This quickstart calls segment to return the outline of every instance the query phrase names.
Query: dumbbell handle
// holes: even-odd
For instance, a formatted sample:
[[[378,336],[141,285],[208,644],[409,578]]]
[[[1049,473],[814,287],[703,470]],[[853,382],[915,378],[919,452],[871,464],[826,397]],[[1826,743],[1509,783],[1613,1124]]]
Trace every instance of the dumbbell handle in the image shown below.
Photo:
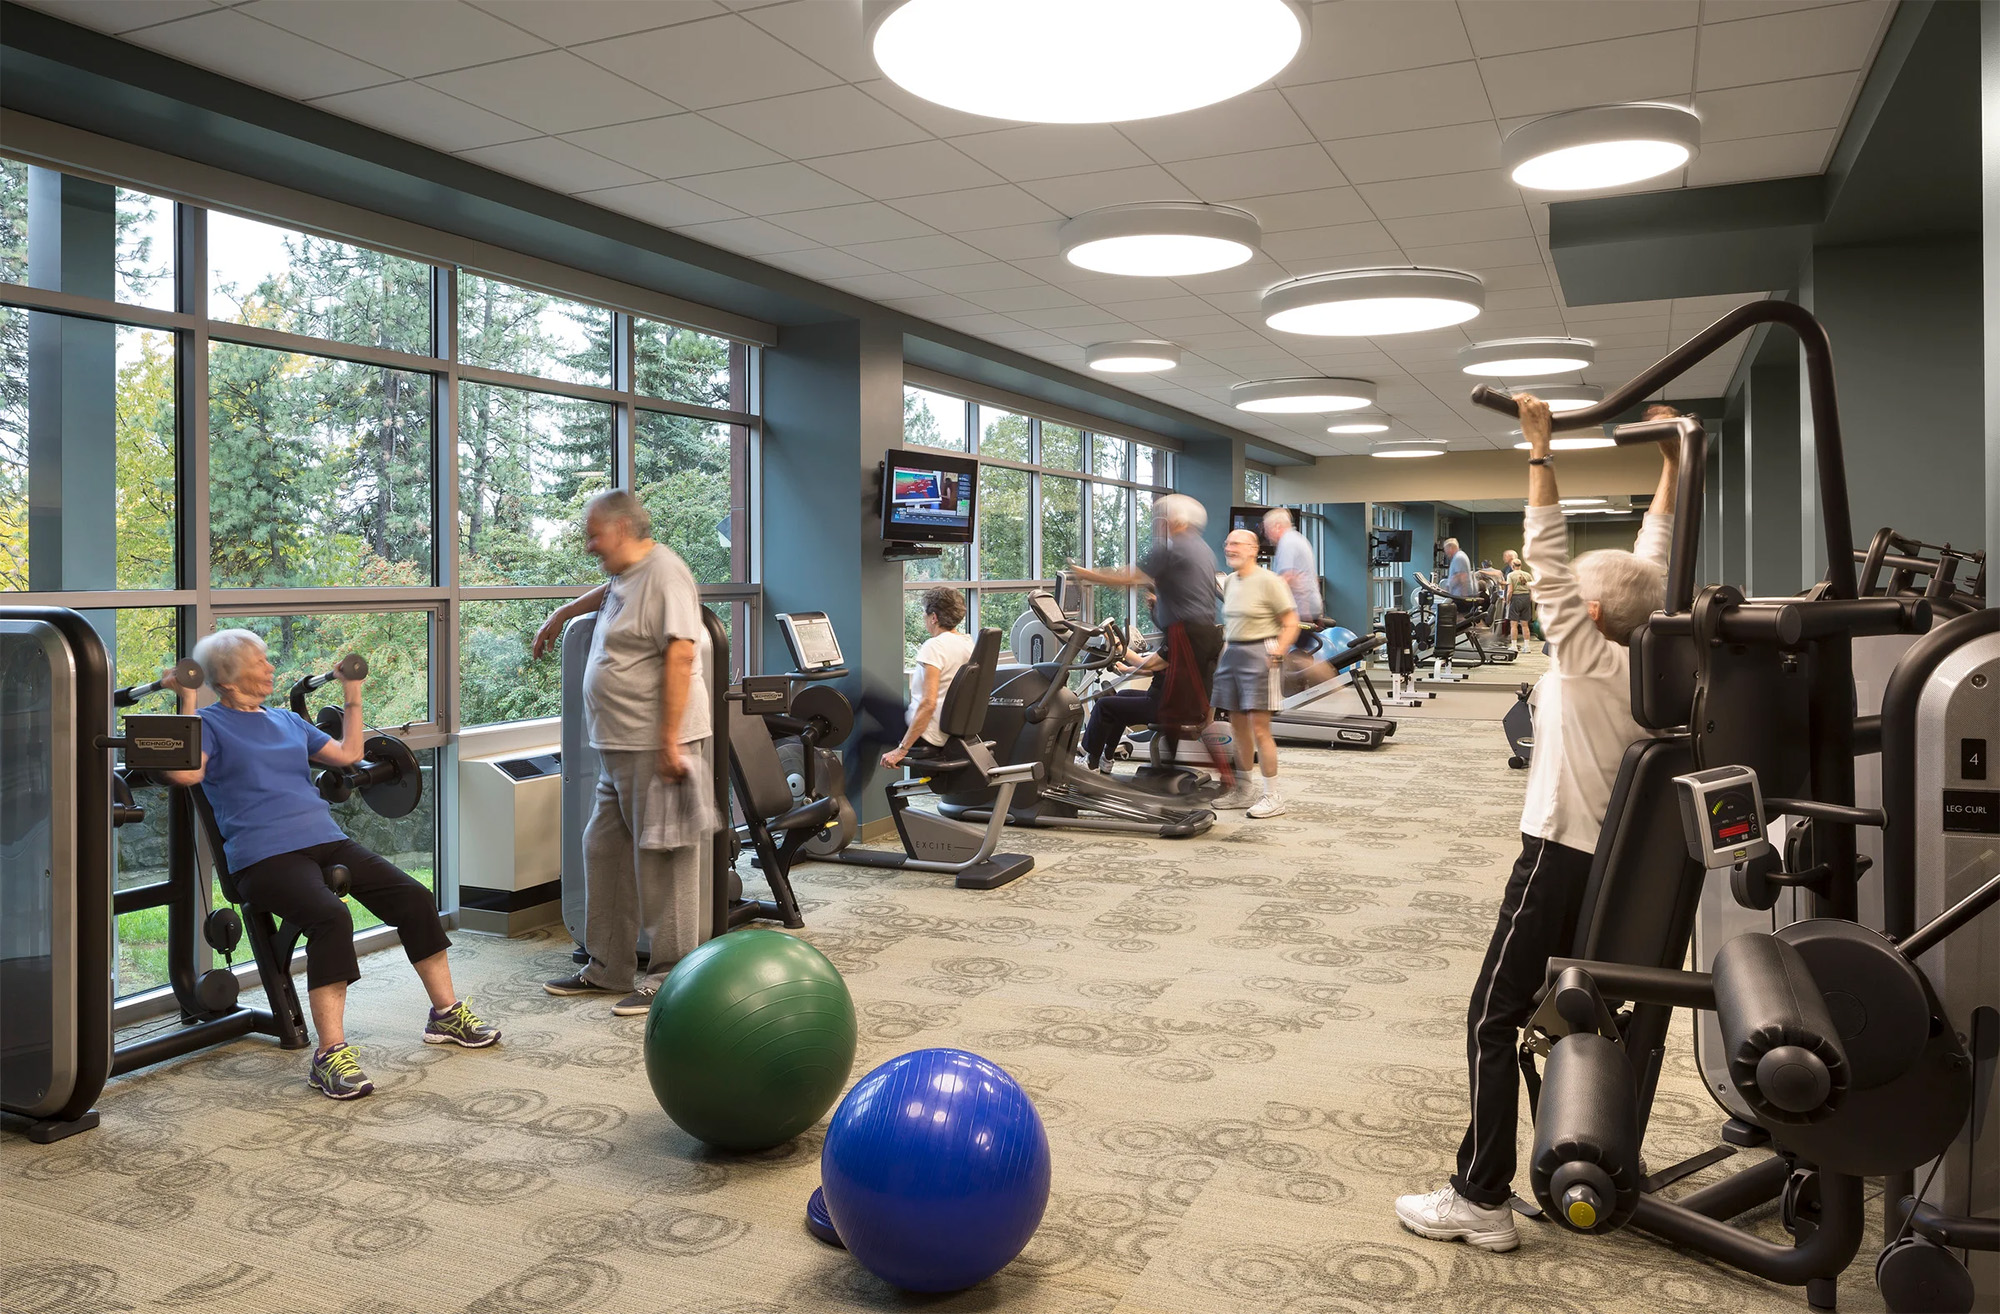
[[[332,669],[326,672],[307,677],[303,684],[307,691],[314,690],[334,680],[363,680],[369,675],[369,665],[365,657],[351,653],[346,656]]]
[[[182,659],[172,668],[170,675],[178,688],[199,689],[206,680],[202,667],[191,659]],[[113,700],[115,706],[122,707],[133,705],[136,701],[166,688],[167,674],[145,685],[136,685],[114,691]]]

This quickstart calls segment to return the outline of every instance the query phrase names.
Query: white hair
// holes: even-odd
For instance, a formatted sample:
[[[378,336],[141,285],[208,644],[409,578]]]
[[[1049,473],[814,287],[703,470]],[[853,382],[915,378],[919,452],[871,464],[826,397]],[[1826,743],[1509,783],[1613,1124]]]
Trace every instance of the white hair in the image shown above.
[[[633,538],[644,539],[650,535],[651,523],[650,513],[630,490],[620,488],[605,491],[593,496],[586,504],[586,518],[594,515],[610,521],[622,521]]]
[[[1665,572],[1661,567],[1637,557],[1633,552],[1616,549],[1601,549],[1585,553],[1576,560],[1574,568],[1582,600],[1600,604],[1600,629],[1620,644],[1628,643],[1630,634],[1664,604]]]
[[[1154,519],[1158,522],[1177,524],[1196,531],[1204,529],[1207,522],[1207,512],[1200,502],[1185,494],[1171,493],[1156,498],[1152,510]]]
[[[1291,512],[1286,508],[1278,507],[1267,510],[1263,518],[1264,525],[1268,529],[1276,525],[1281,525],[1288,530],[1295,527]]]
[[[214,688],[235,684],[251,656],[266,654],[267,647],[263,639],[249,629],[233,628],[215,632],[197,642],[191,653],[192,660],[202,667],[206,682]]]
[[[1460,545],[1458,540],[1455,538],[1448,538],[1444,541],[1443,546],[1448,552],[1456,552]]]

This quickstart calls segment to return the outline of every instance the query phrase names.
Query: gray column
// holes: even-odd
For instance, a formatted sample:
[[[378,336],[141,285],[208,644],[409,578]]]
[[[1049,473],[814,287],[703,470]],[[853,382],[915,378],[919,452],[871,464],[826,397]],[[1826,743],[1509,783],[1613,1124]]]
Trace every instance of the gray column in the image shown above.
[[[1722,443],[1719,457],[1721,524],[1721,562],[1719,580],[1747,588],[1748,569],[1747,482],[1748,459],[1746,407],[1740,395],[1731,402],[1722,422]]]
[[[29,314],[29,587],[38,590],[104,589],[116,586],[116,387],[115,328],[108,324],[49,314]],[[32,286],[109,299],[113,296],[115,245],[114,188],[49,170],[29,169],[29,281]]]
[[[1240,440],[1232,439],[1226,442],[1190,443],[1175,459],[1177,489],[1201,502],[1208,512],[1207,539],[1221,560],[1223,541],[1228,531],[1228,514],[1231,506],[1243,503],[1244,473],[1244,445]]]
[[[1984,372],[1981,244],[1969,238],[1815,249],[1813,257],[1814,308],[1832,340],[1853,532],[1860,546],[1884,525],[1931,543],[1984,544],[1990,483],[1983,432]]]
[[[864,685],[901,697],[903,670],[902,566],[883,560],[875,498],[878,467],[885,452],[901,443],[902,350],[900,334],[875,324],[849,321],[787,328],[779,345],[764,352],[761,515],[767,655],[786,652],[772,616],[782,612],[816,610],[830,615],[849,667],[856,673],[843,689],[852,697]],[[865,821],[887,814],[880,789],[857,801]]]
[[[1748,550],[1748,590],[1755,596],[1786,596],[1801,590],[1806,582],[1801,566],[1801,440],[1799,432],[1800,395],[1795,345],[1762,354],[1750,373],[1747,433],[1743,444],[1749,458],[1744,497]]]

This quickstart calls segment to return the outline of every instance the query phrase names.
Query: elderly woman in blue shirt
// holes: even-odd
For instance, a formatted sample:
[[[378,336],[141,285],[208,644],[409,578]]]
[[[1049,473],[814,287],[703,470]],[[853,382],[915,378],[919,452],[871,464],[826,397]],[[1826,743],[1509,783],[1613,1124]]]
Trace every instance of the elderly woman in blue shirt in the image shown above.
[[[198,770],[160,773],[173,785],[202,787],[223,837],[226,860],[244,901],[305,928],[309,1006],[318,1040],[307,1081],[328,1097],[345,1101],[373,1091],[343,1030],[347,987],[361,977],[348,906],[325,885],[324,870],[338,863],[348,868],[353,899],[394,928],[433,1004],[421,1037],[427,1043],[482,1048],[499,1041],[500,1031],[483,1023],[455,993],[447,961],[448,941],[431,892],[393,864],[346,836],[312,782],[312,765],[347,766],[362,760],[364,738],[359,681],[344,681],[345,735],[338,742],[293,712],[263,705],[272,692],[274,671],[263,641],[251,631],[231,628],[203,638],[192,653],[219,700],[197,712],[203,722],[203,762]],[[194,712],[195,692],[169,680],[185,714]]]

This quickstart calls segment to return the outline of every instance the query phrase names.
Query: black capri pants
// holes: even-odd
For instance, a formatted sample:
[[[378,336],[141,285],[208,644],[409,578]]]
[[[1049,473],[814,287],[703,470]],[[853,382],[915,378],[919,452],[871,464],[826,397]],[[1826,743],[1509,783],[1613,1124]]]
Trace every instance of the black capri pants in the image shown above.
[[[326,887],[323,869],[340,863],[350,871],[350,893],[358,903],[398,931],[405,953],[413,964],[447,949],[450,943],[438,915],[434,895],[397,866],[349,838],[267,857],[234,874],[242,902],[302,927],[306,944],[308,989],[360,980],[361,974],[353,942],[353,923],[348,907]]]

